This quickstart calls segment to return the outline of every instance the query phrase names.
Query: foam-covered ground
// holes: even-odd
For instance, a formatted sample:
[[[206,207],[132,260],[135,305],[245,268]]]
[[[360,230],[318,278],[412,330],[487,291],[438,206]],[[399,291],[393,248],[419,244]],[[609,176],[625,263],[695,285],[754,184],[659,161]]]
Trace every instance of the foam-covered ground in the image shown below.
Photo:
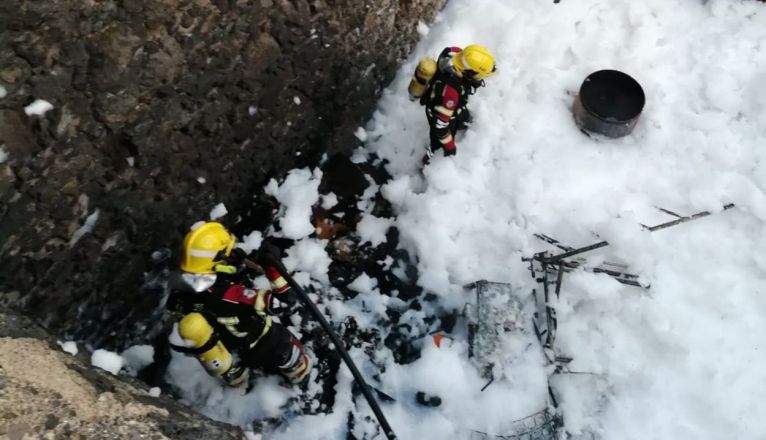
[[[766,255],[766,160],[766,5],[742,0],[546,1],[451,0],[430,30],[422,25],[423,39],[380,101],[379,109],[359,137],[367,140],[355,158],[373,153],[386,160],[393,179],[379,189],[393,206],[396,217],[381,220],[369,214],[376,186],[369,189],[360,205],[369,212],[358,230],[364,240],[379,244],[389,224],[399,228],[402,246],[417,258],[418,284],[438,297],[438,308],[458,308],[467,301],[462,284],[481,279],[513,283],[519,290],[535,287],[521,258],[547,248],[533,234],[546,233],[574,247],[607,238],[613,246],[589,256],[594,264],[604,258],[621,261],[651,286],[648,290],[626,287],[603,275],[579,272],[567,276],[557,308],[559,320],[558,350],[574,359],[569,368],[582,374],[556,376],[553,381],[560,398],[566,429],[573,434],[589,432],[606,439],[766,438],[766,367]],[[547,371],[538,353],[509,353],[503,378],[481,393],[486,381],[467,359],[465,339],[458,337],[440,348],[424,343],[421,358],[404,366],[395,363],[389,349],[377,347],[372,357],[358,348],[351,351],[368,378],[386,366],[374,384],[397,400],[382,407],[400,439],[469,438],[470,429],[502,435],[510,422],[545,406]],[[423,108],[407,99],[406,86],[420,56],[435,56],[444,46],[472,43],[487,45],[497,56],[499,71],[470,101],[476,123],[458,138],[457,157],[436,156],[421,174],[420,162],[428,137]],[[326,287],[321,303],[336,323],[351,315],[364,327],[375,327],[386,308],[398,308],[417,327],[431,309],[407,311],[398,299],[381,294],[373,279],[361,276],[350,287],[361,293],[352,301],[344,301],[327,286],[329,261],[322,241],[310,237],[309,206],[317,201],[318,171],[295,170],[282,185],[275,182],[266,189],[284,205],[283,235],[298,240],[286,262],[301,283]],[[570,109],[576,92],[587,74],[605,68],[622,70],[641,82],[648,100],[634,134],[613,142],[586,138],[574,125]],[[294,391],[268,379],[246,397],[212,384],[192,359],[173,358],[171,380],[186,391],[185,399],[213,417],[243,424],[255,417],[276,416]],[[375,423],[362,421],[371,411],[359,397],[352,402],[350,373],[339,370],[334,410],[329,414],[295,416],[273,439],[345,439],[349,410],[358,416],[351,432],[358,438],[373,438]],[[670,220],[655,210],[656,205],[684,214],[710,209],[715,215],[649,235],[638,226]],[[440,396],[443,404],[433,409],[413,403],[417,390]],[[728,202],[736,208],[719,213]]]
[[[570,432],[587,428],[608,438],[758,438],[766,435],[766,422],[758,416],[766,407],[756,390],[766,390],[765,350],[762,335],[766,329],[766,260],[762,255],[765,246],[766,128],[766,7],[753,1],[563,1],[559,4],[535,1],[452,1],[380,103],[380,108],[369,128],[369,149],[388,160],[396,180],[382,189],[400,213],[396,223],[420,258],[421,284],[438,293],[456,292],[460,284],[479,278],[516,282],[527,279],[520,257],[542,247],[530,234],[546,233],[575,246],[597,241],[592,231],[613,243],[609,250],[652,285],[648,292],[625,287],[603,276],[581,273],[567,278],[557,308],[560,322],[558,347],[575,358],[571,369],[603,374],[594,383],[577,378],[559,377],[566,422]],[[424,171],[425,183],[417,175],[417,163],[427,139],[420,107],[408,104],[403,89],[418,56],[437,53],[444,46],[480,42],[496,52],[500,71],[471,101],[476,125],[459,140],[455,160],[438,158]],[[570,109],[574,95],[587,73],[606,68],[625,71],[642,83],[648,102],[634,134],[618,141],[596,142],[582,135],[573,124]],[[737,209],[650,235],[640,230],[637,223],[654,224],[671,218],[655,214],[654,205],[685,213],[707,210],[718,211],[727,203],[737,203]]]

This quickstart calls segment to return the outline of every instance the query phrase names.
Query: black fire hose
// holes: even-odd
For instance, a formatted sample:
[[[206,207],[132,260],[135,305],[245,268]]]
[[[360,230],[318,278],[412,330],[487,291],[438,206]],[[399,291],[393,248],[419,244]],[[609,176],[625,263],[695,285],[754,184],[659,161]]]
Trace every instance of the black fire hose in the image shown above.
[[[286,280],[292,289],[311,312],[331,339],[337,351],[351,372],[356,382],[360,387],[365,398],[370,406],[386,436],[390,440],[395,440],[396,436],[381,410],[369,387],[351,358],[344,347],[343,343],[333,330],[328,322],[322,314],[300,286],[290,275],[282,263],[268,256],[260,258],[268,264],[274,267]]]

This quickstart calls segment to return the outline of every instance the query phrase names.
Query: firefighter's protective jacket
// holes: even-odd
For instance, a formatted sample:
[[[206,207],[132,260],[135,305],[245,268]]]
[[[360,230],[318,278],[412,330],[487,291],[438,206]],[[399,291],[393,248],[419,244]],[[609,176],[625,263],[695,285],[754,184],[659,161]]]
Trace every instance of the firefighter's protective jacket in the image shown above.
[[[272,307],[277,298],[282,302],[291,304],[294,300],[287,282],[275,269],[266,266],[265,273],[271,284],[272,290],[249,288],[239,282],[248,275],[244,271],[232,276],[216,275],[214,283],[202,291],[197,291],[184,279],[182,274],[177,274],[171,281],[171,292],[166,306],[169,310],[185,314],[193,312],[201,313],[216,329],[223,343],[228,347],[235,350],[252,349],[270,329]]]
[[[454,137],[460,120],[464,112],[467,116],[467,108],[468,96],[473,93],[475,86],[468,80],[458,76],[451,65],[451,61],[456,54],[462,52],[460,47],[448,47],[443,50],[439,56],[438,61],[439,68],[423,98],[422,102],[426,108],[426,113],[429,123],[432,149],[442,147],[447,155],[456,153],[456,145]]]

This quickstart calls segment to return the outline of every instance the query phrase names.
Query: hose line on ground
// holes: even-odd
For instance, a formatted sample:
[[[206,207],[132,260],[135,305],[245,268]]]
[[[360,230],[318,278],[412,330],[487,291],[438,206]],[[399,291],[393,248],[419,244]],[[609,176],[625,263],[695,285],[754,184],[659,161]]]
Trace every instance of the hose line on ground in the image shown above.
[[[335,349],[339,354],[349,369],[376,417],[388,440],[396,440],[396,436],[386,419],[378,403],[372,394],[371,389],[366,382],[346,350],[343,343],[334,331],[324,316],[298,283],[291,277],[282,263],[275,259],[268,256],[263,258],[267,263],[276,269],[285,279],[293,290],[309,310],[325,331],[333,342]],[[246,260],[247,265],[257,264],[249,260]]]

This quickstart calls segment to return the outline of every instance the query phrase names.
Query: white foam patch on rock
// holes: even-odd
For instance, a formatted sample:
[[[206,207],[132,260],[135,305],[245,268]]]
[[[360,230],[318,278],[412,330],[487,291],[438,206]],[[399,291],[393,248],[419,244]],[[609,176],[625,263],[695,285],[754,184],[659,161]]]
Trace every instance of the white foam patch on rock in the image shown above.
[[[114,375],[118,375],[124,364],[124,360],[119,354],[102,349],[97,349],[92,353],[91,360],[91,364],[94,366],[109,372]]]
[[[386,241],[386,234],[392,223],[391,219],[375,217],[375,216],[368,214],[363,214],[362,219],[358,222],[356,230],[362,240],[360,244],[369,243],[374,247]]]
[[[98,220],[100,213],[100,209],[95,209],[94,212],[87,217],[83,225],[75,231],[70,239],[69,246],[72,247],[85,235],[91,232],[94,228]]]
[[[76,342],[72,341],[67,341],[63,342],[61,341],[57,341],[57,344],[60,346],[63,351],[75,356],[79,353],[78,348]]]
[[[263,436],[259,433],[255,433],[252,431],[243,431],[244,435],[247,440],[263,440]]]
[[[140,371],[149,365],[154,362],[154,347],[150,345],[136,345],[130,347],[121,353],[125,368],[127,373],[132,376],[136,376]]]
[[[352,163],[362,163],[367,161],[369,157],[369,151],[363,147],[359,147],[354,150],[350,159]]]
[[[358,127],[354,134],[357,139],[362,142],[365,142],[368,138],[366,130],[362,127]]]
[[[304,239],[295,243],[292,247],[287,250],[287,256],[282,260],[289,271],[300,271],[308,273],[310,277],[325,284],[329,283],[328,273],[330,265],[332,261],[326,252],[327,240],[308,239]]]
[[[54,107],[51,103],[42,99],[36,99],[35,101],[28,105],[24,107],[24,112],[29,116],[35,115],[36,116],[43,116],[47,112],[53,109]]]
[[[261,231],[252,231],[251,233],[244,237],[241,242],[237,244],[237,247],[241,248],[248,254],[260,247],[263,240],[263,235]]]
[[[311,222],[312,207],[319,199],[318,189],[322,173],[318,169],[313,172],[308,169],[297,169],[291,171],[282,184],[278,184],[273,178],[266,187],[264,192],[273,196],[280,202],[281,206],[279,217],[279,223],[285,237],[293,239],[303,238],[313,233],[315,228]]]
[[[224,203],[219,203],[210,211],[209,216],[211,220],[215,220],[220,218],[224,216],[228,213],[228,211]]]
[[[430,29],[428,25],[422,21],[418,21],[416,31],[417,29],[418,34],[422,36],[423,37],[429,34]]]
[[[321,198],[321,206],[323,209],[328,210],[337,205],[338,201],[338,200],[337,196],[333,193],[328,193],[330,194],[322,195]]]

